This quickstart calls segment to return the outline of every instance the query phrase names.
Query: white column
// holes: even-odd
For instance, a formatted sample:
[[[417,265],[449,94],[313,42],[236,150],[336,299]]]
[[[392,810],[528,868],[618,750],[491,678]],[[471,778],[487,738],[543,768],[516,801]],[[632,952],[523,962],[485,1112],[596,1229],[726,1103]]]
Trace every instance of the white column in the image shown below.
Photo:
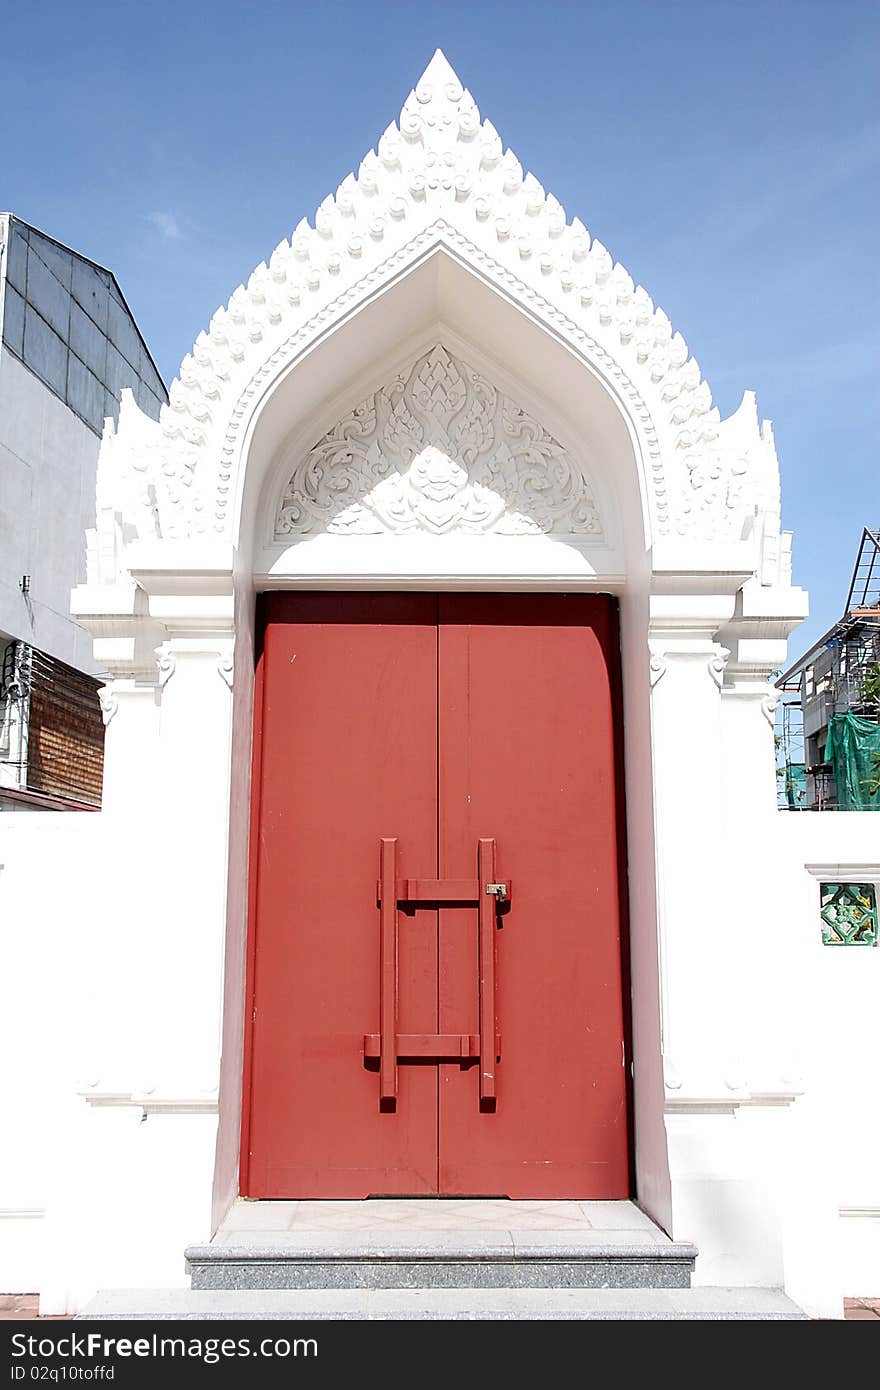
[[[761,1138],[739,1120],[740,1106],[750,1100],[740,1045],[750,1026],[751,1014],[738,943],[732,931],[728,903],[733,879],[748,872],[748,865],[735,860],[726,836],[722,694],[728,651],[715,637],[723,619],[723,603],[684,597],[655,603],[651,636],[652,726],[665,1084],[665,1115],[670,1175],[673,1236],[693,1240],[701,1251],[694,1277],[697,1283],[782,1283],[782,1236],[774,1206],[774,1183],[764,1164]]]
[[[726,654],[706,626],[657,631],[650,640],[652,734],[664,1060],[667,1088],[700,1096],[717,1092],[728,1044],[730,999],[718,929],[723,890],[718,871],[723,857],[722,840],[720,688]]]
[[[143,1082],[172,1097],[216,1095],[219,1077],[230,780],[232,638],[224,635],[182,635],[178,632],[158,650],[160,687],[158,833],[161,849],[157,866],[161,880],[162,911],[156,927],[155,958],[160,968],[154,984],[162,1021],[150,1045],[152,1074]]]
[[[105,733],[102,811],[112,820],[141,820],[152,813],[156,788],[158,724],[158,677],[155,648],[167,636],[164,626],[150,615],[147,595],[136,583],[128,581],[109,588],[79,588],[72,593],[73,612],[93,635],[94,659],[111,674],[111,679],[99,690]]]
[[[753,578],[738,592],[734,616],[720,634],[731,653],[722,689],[723,787],[724,834],[728,861],[725,894],[729,933],[736,945],[747,1027],[741,1028],[740,1067],[753,1095],[794,1095],[803,1087],[803,1060],[796,1051],[798,1040],[809,1034],[809,1020],[798,1017],[804,991],[798,986],[799,954],[792,936],[790,890],[782,862],[784,812],[778,812],[774,725],[779,698],[770,681],[786,659],[786,638],[805,599],[800,591],[760,584]],[[790,987],[781,991],[779,981],[787,981]]]
[[[784,900],[779,891],[780,883],[773,720],[777,702],[764,673],[744,671],[731,660],[721,695],[724,864],[723,868],[725,933],[729,936],[732,977],[738,980],[740,1014],[732,1064],[744,1088],[766,1094],[796,1089],[798,1068],[791,1046],[794,1036],[789,998],[780,995],[779,982],[791,974],[790,955],[786,941]]]
[[[154,670],[152,680],[124,678],[111,681],[100,689],[99,694],[105,729],[102,811],[109,816],[147,814],[153,810],[157,789],[157,760],[159,725],[159,684]]]

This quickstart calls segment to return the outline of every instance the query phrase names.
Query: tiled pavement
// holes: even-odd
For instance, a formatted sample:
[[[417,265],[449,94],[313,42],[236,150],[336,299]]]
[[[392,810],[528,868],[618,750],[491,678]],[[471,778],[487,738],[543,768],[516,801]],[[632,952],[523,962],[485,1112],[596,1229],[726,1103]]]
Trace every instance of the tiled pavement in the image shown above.
[[[0,1320],[32,1320],[38,1318],[38,1296],[34,1294],[18,1294],[16,1295],[0,1295]],[[41,1320],[70,1320],[69,1316],[62,1316],[56,1317],[47,1317]]]
[[[21,1295],[0,1295],[0,1320],[32,1320],[38,1317],[38,1299],[36,1295],[25,1294]],[[880,1320],[880,1299],[847,1299],[845,1303],[845,1320]],[[63,1317],[53,1317],[42,1320],[70,1320]]]
[[[876,1299],[861,1298],[845,1300],[845,1320],[876,1320],[880,1323],[880,1298]]]
[[[668,1239],[633,1202],[534,1201],[429,1199],[385,1200],[373,1202],[345,1201],[291,1201],[263,1202],[239,1200],[232,1207],[215,1239],[218,1243],[235,1244],[243,1237],[276,1234],[311,1236],[369,1233],[379,1237],[445,1232],[509,1236],[555,1232],[616,1239],[664,1242]]]

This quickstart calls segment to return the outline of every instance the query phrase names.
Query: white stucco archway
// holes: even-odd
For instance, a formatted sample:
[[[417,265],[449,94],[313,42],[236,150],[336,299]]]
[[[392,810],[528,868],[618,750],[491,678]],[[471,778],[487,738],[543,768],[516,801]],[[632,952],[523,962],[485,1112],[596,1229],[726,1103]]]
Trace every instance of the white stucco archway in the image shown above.
[[[290,588],[400,588],[579,589],[615,593],[622,601],[628,764],[632,777],[632,912],[641,929],[634,962],[645,987],[639,990],[634,1029],[638,1066],[636,1148],[644,1160],[642,1190],[647,1201],[653,1186],[658,1219],[671,1225],[662,1116],[652,805],[643,788],[650,757],[646,647],[649,580],[644,474],[635,425],[607,383],[567,345],[473,279],[473,273],[437,250],[400,283],[387,288],[370,309],[336,327],[305,361],[293,364],[269,383],[256,404],[245,436],[241,480],[233,763],[233,781],[246,783],[252,712],[251,600],[256,590]],[[272,541],[274,521],[294,462],[368,393],[387,382],[440,341],[532,413],[588,472],[600,519],[600,532],[494,535],[455,528],[448,533],[319,534]],[[232,818],[224,1079],[229,1101],[221,1107],[216,1214],[221,1215],[235,1189],[242,1039],[247,807],[243,798]],[[151,586],[154,578],[140,570],[140,581]]]
[[[74,613],[95,635],[95,654],[114,676],[103,695],[107,729],[106,819],[136,822],[148,855],[162,867],[163,895],[175,934],[176,976],[151,964],[166,1023],[161,1050],[144,1037],[131,1044],[130,1084],[92,1085],[90,1104],[162,1104],[179,1129],[199,1125],[192,1228],[180,1231],[180,1247],[217,1221],[237,1192],[255,592],[272,587],[593,588],[620,595],[622,620],[638,1198],[665,1229],[703,1244],[705,1277],[743,1283],[781,1260],[781,1243],[768,1255],[747,1225],[733,1257],[705,1211],[706,1180],[736,1221],[759,1201],[750,1176],[758,1160],[722,1144],[708,1177],[692,1165],[693,1154],[717,1147],[718,1117],[786,1095],[784,1055],[753,1034],[744,1053],[729,980],[748,965],[729,944],[744,890],[731,884],[708,933],[705,904],[716,899],[725,855],[742,856],[759,879],[769,861],[774,796],[768,676],[783,658],[786,635],[805,610],[779,526],[779,479],[771,431],[759,424],[752,396],[724,422],[683,342],[647,295],[517,162],[438,53],[373,154],[235,293],[185,359],[159,423],[149,421],[126,396],[116,431],[108,424],[99,464],[97,529],[89,541],[88,583],[74,593]],[[480,525],[352,527],[281,536],[276,523],[291,473],[329,431],[439,344],[540,425],[595,502],[598,529],[561,529],[568,504],[550,507],[551,524],[495,531]],[[206,1122],[216,1125],[216,1152],[205,1163]]]

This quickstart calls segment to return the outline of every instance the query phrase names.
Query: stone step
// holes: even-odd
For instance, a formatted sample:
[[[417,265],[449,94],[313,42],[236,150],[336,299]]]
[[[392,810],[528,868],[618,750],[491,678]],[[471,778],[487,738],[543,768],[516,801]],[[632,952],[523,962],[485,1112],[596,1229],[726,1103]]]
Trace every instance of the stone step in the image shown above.
[[[194,1290],[264,1289],[271,1290],[457,1289],[688,1288],[697,1252],[691,1243],[674,1242],[659,1232],[648,1239],[640,1232],[617,1233],[613,1239],[603,1232],[540,1233],[522,1232],[507,1236],[456,1232],[425,1232],[421,1236],[411,1231],[370,1240],[357,1233],[306,1236],[289,1233],[247,1233],[185,1250]]]
[[[564,1288],[497,1288],[233,1290],[116,1290],[99,1293],[79,1315],[80,1320],[280,1320],[301,1322],[359,1320],[804,1320],[806,1315],[779,1290],[711,1287],[676,1289]]]

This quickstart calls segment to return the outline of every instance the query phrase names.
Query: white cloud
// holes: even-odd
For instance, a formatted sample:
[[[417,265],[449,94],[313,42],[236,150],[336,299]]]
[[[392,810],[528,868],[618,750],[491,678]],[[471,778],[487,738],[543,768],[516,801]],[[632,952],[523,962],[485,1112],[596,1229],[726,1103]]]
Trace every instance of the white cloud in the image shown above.
[[[149,221],[155,226],[164,241],[177,240],[182,238],[182,233],[177,219],[172,212],[158,210],[149,213]]]

